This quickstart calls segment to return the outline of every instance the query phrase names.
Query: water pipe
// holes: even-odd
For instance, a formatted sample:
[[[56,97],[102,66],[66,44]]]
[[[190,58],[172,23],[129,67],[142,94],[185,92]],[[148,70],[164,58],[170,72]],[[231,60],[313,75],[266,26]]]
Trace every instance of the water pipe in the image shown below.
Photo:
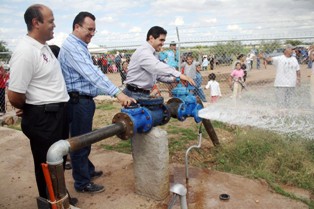
[[[193,145],[188,148],[185,154],[185,168],[186,180],[187,182],[189,178],[188,167],[188,155],[191,149],[195,148],[199,148],[201,147],[202,137],[202,128],[201,130],[202,125],[200,125],[199,130],[198,139],[198,143],[197,145]]]
[[[175,184],[170,188],[170,192],[174,193],[172,199],[169,204],[168,209],[172,209],[172,208],[174,205],[178,196],[180,197],[180,203],[181,209],[188,209],[187,200],[186,198],[187,190],[182,184]]]

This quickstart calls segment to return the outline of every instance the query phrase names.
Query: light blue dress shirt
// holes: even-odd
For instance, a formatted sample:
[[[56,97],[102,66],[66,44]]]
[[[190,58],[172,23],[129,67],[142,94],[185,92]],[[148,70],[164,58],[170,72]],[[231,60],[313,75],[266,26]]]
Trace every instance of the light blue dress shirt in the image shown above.
[[[58,57],[66,84],[68,92],[79,92],[80,95],[86,95],[94,97],[97,96],[98,92],[103,92],[109,95],[114,96],[119,90],[108,78],[107,76],[102,73],[100,69],[99,69],[94,65],[86,43],[71,33],[64,42],[62,46]]]

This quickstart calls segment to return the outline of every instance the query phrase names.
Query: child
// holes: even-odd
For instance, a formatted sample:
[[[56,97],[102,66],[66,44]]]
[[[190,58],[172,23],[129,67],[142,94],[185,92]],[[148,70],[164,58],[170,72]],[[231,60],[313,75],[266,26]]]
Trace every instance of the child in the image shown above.
[[[199,62],[194,61],[193,57],[190,53],[188,56],[187,54],[187,60],[181,64],[181,70],[183,67],[183,71],[185,71],[181,73],[183,73],[189,77],[193,79],[197,78],[196,77],[196,66],[200,64]]]
[[[233,98],[240,98],[241,96],[242,88],[246,87],[244,86],[244,71],[241,67],[241,63],[239,62],[237,62],[235,66],[235,68],[230,75],[229,82],[230,87],[233,91]]]
[[[214,73],[210,73],[208,77],[209,79],[209,80],[206,86],[205,85],[205,89],[209,89],[210,88],[211,97],[210,100],[211,103],[214,103],[218,101],[218,98],[222,96],[221,93],[220,87],[219,83],[214,79],[216,79],[216,75]]]
[[[203,91],[201,86],[202,84],[202,76],[200,72],[202,70],[202,66],[199,64],[197,64],[196,69],[196,79],[195,77],[194,81],[196,85],[195,88],[194,93],[196,96],[200,96],[199,97],[203,102],[207,102],[206,97]]]

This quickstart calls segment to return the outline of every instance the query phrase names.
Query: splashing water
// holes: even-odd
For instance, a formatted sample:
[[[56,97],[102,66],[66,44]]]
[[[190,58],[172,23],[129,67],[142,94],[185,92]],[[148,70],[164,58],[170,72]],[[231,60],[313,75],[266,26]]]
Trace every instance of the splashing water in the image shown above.
[[[260,128],[290,135],[297,135],[309,139],[314,139],[314,109],[310,104],[310,94],[309,92],[310,88],[309,84],[303,86],[296,89],[296,96],[293,98],[291,107],[283,109],[277,107],[275,97],[274,87],[269,85],[268,86],[258,87],[258,89],[250,89],[247,91],[243,91],[241,99],[236,100],[229,97],[223,98],[214,104],[211,104],[207,107],[199,111],[199,116],[206,119],[215,120],[231,124],[242,126],[252,126]]]

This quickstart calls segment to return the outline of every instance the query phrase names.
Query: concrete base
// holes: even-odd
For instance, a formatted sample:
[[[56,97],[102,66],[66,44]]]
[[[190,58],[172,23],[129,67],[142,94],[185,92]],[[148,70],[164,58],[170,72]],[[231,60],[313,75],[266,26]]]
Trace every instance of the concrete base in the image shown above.
[[[132,144],[134,164],[135,186],[135,192],[141,195],[157,200],[162,200],[166,198],[169,194],[170,185],[169,182],[169,156],[168,143],[167,132],[155,126],[149,133],[145,134],[136,134],[132,139]]]

